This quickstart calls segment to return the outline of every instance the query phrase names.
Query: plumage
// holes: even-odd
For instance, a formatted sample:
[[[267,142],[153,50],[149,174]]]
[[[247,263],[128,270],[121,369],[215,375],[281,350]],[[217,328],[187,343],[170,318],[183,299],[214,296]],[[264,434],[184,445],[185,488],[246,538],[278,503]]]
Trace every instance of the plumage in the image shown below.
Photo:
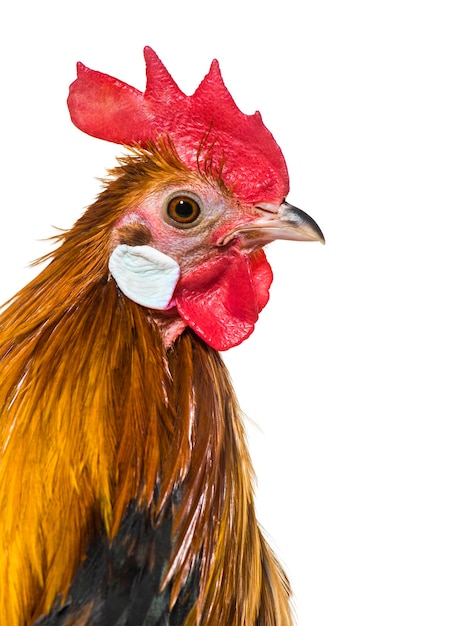
[[[236,189],[236,147],[227,162],[223,147],[230,137],[206,147],[208,129],[200,126],[197,115],[191,139],[199,142],[189,154],[187,140],[169,126],[157,131],[152,121],[149,136],[110,138],[132,144],[111,173],[99,197],[69,231],[61,233],[43,271],[5,306],[0,317],[0,623],[13,626],[214,625],[274,626],[292,624],[287,578],[257,524],[253,497],[252,472],[239,407],[226,369],[217,351],[238,344],[251,333],[260,310],[266,305],[272,274],[261,247],[268,241],[303,228],[301,239],[323,240],[312,219],[295,211],[275,195],[287,184],[281,152],[271,147],[260,162],[260,170],[270,171],[277,159],[280,173],[267,178],[265,197],[254,171]],[[179,268],[176,283],[158,308],[136,302],[124,293],[109,261],[118,249],[134,258],[140,248],[149,260],[155,249]],[[186,103],[152,51],[146,50],[150,75],[158,70],[163,88]],[[91,107],[98,129],[103,125],[97,98]],[[123,268],[133,295],[133,271]],[[125,89],[138,101],[140,91]],[[191,106],[185,104],[185,115],[191,117]],[[242,132],[233,141],[244,144]],[[128,124],[121,116],[116,127]],[[154,75],[151,94],[158,88]]]

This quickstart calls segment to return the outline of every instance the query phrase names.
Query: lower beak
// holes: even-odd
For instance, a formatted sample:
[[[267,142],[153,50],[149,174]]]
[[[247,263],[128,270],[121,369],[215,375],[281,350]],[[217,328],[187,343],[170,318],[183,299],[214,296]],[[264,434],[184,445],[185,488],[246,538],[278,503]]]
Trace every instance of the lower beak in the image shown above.
[[[276,211],[263,209],[263,216],[245,224],[240,225],[220,242],[223,246],[236,237],[240,238],[243,248],[253,250],[261,247],[277,239],[300,241],[318,241],[324,244],[325,240],[321,229],[309,215],[284,201]]]

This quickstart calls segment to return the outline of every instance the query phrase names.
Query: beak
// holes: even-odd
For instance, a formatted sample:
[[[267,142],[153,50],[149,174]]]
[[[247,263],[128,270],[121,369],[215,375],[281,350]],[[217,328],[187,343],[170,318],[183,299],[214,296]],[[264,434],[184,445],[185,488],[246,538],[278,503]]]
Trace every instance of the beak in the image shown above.
[[[221,240],[218,245],[225,245],[235,237],[239,237],[243,248],[253,250],[261,247],[277,239],[300,241],[318,241],[324,245],[325,241],[322,231],[315,221],[306,213],[284,201],[278,208],[271,205],[264,205],[256,207],[264,212],[261,218],[238,226]]]

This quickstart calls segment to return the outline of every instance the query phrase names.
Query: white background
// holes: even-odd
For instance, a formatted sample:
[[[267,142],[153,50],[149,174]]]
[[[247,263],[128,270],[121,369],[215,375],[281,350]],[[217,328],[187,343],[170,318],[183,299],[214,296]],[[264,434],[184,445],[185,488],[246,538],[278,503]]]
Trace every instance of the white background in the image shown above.
[[[185,93],[192,93],[216,56],[226,83],[243,112],[259,111],[285,153],[291,176],[290,202],[311,213],[325,232],[327,246],[277,242],[267,251],[276,276],[271,299],[251,339],[225,355],[244,411],[259,425],[248,429],[257,476],[259,516],[289,573],[295,593],[299,626],[468,625],[470,621],[469,299],[470,25],[465,2],[401,0],[387,2],[335,0],[274,2],[268,1],[130,1],[5,2],[0,14],[1,146],[1,301],[10,296],[35,273],[25,266],[50,248],[41,240],[53,235],[53,226],[69,227],[100,189],[96,180],[113,164],[120,147],[89,138],[71,124],[66,106],[67,86],[74,80],[76,60],[144,89],[143,45],[153,46]]]

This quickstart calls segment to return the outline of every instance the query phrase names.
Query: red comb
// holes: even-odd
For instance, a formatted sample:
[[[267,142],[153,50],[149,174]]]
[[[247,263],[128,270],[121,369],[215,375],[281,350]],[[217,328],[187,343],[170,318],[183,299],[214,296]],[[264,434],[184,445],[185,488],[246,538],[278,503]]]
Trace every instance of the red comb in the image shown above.
[[[269,130],[264,126],[260,114],[246,115],[239,110],[223,82],[217,61],[212,62],[210,70],[192,96],[185,95],[179,88],[158,57],[151,48],[145,47],[144,52],[147,69],[147,85],[144,93],[115,78],[87,68],[81,62],[77,66],[77,78],[70,87],[68,105],[72,121],[81,130],[95,137],[120,144],[130,145],[137,143],[144,145],[162,135],[170,137],[182,161],[192,169],[204,168],[204,162],[210,162],[212,169],[222,174],[223,182],[241,199],[249,203],[266,202],[280,203],[288,193],[288,174],[282,153]]]

